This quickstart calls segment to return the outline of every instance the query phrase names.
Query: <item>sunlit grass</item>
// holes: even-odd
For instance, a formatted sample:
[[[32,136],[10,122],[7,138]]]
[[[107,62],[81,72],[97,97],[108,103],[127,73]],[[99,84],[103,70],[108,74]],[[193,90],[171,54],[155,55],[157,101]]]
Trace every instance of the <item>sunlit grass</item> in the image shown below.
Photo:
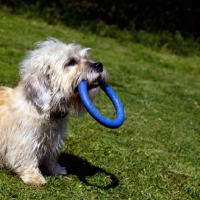
[[[27,50],[34,48],[33,43],[39,40],[44,40],[49,36],[55,37],[67,43],[75,42],[85,47],[91,47],[92,58],[102,62],[110,75],[109,83],[117,93],[124,105],[126,116],[125,124],[116,130],[108,129],[100,125],[87,114],[79,119],[71,115],[68,127],[68,136],[60,158],[60,163],[68,168],[69,175],[65,177],[46,177],[48,185],[38,188],[24,185],[18,177],[4,169],[0,169],[0,199],[123,199],[200,199],[200,149],[199,129],[200,115],[200,78],[199,57],[183,57],[170,54],[164,51],[156,52],[151,49],[132,43],[120,43],[115,40],[107,38],[101,38],[91,34],[86,34],[61,26],[51,26],[43,22],[10,15],[0,12],[0,85],[15,86],[19,80],[18,69],[18,64],[23,58]],[[103,92],[94,104],[105,116],[113,116],[114,111],[112,105]]]

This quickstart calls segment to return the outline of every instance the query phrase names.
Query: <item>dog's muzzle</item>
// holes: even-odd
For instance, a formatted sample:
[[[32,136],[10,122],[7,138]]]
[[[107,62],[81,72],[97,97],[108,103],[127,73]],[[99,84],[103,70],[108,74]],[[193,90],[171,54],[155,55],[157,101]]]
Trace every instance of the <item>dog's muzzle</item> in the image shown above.
[[[89,89],[91,89],[99,87],[99,83],[101,80],[101,74],[103,71],[103,64],[100,62],[93,62],[93,64],[92,62],[90,66],[95,70],[95,71],[99,73],[99,77],[91,83],[92,82],[89,83],[88,88]]]

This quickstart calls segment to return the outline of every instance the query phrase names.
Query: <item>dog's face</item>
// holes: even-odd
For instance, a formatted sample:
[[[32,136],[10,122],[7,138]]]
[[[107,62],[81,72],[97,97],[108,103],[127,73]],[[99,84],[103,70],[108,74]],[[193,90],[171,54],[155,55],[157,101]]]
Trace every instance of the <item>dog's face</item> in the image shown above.
[[[54,39],[43,42],[37,44],[37,49],[29,52],[25,60],[21,64],[21,73],[22,79],[21,81],[24,86],[24,90],[25,94],[29,101],[32,101],[37,107],[43,111],[53,113],[62,112],[66,113],[71,112],[75,112],[78,114],[83,111],[83,107],[79,97],[77,88],[81,80],[88,80],[88,94],[92,100],[96,97],[99,91],[99,81],[107,82],[108,76],[107,72],[103,69],[103,65],[99,62],[96,62],[90,59],[88,52],[89,49],[82,49],[80,46],[72,44],[67,45],[57,40]]]

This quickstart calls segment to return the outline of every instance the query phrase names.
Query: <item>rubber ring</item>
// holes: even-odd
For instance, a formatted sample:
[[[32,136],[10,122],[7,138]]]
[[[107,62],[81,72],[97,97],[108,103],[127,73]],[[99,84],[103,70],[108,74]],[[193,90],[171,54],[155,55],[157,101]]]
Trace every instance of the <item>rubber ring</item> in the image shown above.
[[[116,112],[116,118],[113,120],[107,118],[100,114],[100,113],[95,107],[89,97],[87,89],[88,85],[87,81],[84,80],[80,82],[80,83],[78,86],[78,90],[80,97],[81,100],[84,106],[90,115],[98,122],[106,127],[111,128],[116,128],[120,127],[123,123],[125,118],[124,109],[122,104],[118,97],[111,87],[106,83],[100,83],[100,85],[101,89],[105,92],[108,97],[109,97],[113,104]]]

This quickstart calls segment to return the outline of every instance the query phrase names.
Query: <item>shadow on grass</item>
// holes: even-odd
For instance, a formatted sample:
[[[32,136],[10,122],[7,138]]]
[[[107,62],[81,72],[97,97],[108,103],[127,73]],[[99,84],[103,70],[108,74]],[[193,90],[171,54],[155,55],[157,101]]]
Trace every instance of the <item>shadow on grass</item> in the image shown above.
[[[111,188],[114,188],[119,185],[119,181],[116,176],[111,173],[108,172],[103,169],[92,165],[86,160],[74,155],[70,154],[63,153],[60,155],[59,162],[61,166],[65,166],[67,168],[68,174],[71,174],[77,176],[79,179],[81,181],[87,185],[89,186],[96,187],[102,189],[107,190]],[[94,184],[87,180],[87,178],[94,176],[99,173],[102,174],[106,175],[105,176],[110,178],[110,183],[104,186],[103,187],[101,183],[99,184]]]

